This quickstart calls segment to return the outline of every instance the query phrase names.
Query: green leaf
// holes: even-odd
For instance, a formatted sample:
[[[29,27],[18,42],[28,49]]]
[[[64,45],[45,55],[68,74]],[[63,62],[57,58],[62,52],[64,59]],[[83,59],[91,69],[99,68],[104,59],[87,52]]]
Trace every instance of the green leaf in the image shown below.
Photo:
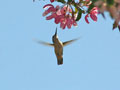
[[[120,26],[118,26],[119,31],[120,33]]]
[[[76,19],[76,21],[79,21],[81,18],[83,12],[84,11],[79,8],[78,11],[78,15]]]
[[[90,12],[91,11],[94,6],[95,8],[94,3],[99,0],[91,0],[92,2],[87,11],[89,14]]]
[[[113,25],[113,30],[116,28],[118,28],[119,30],[120,33],[120,25],[119,26],[117,22],[116,24],[116,20]]]
[[[93,3],[89,6],[89,7],[87,11],[89,14],[90,12],[93,8],[94,7],[95,7]]]
[[[118,23],[114,22],[113,26],[113,30],[118,27]]]
[[[109,6],[114,4],[114,0],[106,0],[106,1]]]
[[[57,2],[60,2],[64,4],[65,3],[67,2],[64,0],[57,0]]]
[[[72,2],[74,0],[68,0],[68,2]]]
[[[106,19],[105,15],[103,14],[105,13],[101,13],[102,17],[105,19]]]
[[[76,10],[77,8],[78,12],[78,15],[75,21],[79,21],[81,18],[83,12],[84,14],[84,10],[83,10],[78,7],[76,3],[72,3]]]

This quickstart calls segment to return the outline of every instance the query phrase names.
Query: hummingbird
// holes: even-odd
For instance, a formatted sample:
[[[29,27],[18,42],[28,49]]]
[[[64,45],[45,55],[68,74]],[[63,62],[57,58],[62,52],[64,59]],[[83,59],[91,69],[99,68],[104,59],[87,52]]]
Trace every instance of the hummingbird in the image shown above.
[[[79,39],[75,39],[64,42],[62,42],[58,39],[57,32],[57,27],[55,33],[52,37],[52,40],[53,44],[47,42],[41,41],[37,41],[38,43],[43,44],[45,45],[54,47],[54,51],[57,59],[57,63],[58,65],[62,65],[63,63],[63,47]]]

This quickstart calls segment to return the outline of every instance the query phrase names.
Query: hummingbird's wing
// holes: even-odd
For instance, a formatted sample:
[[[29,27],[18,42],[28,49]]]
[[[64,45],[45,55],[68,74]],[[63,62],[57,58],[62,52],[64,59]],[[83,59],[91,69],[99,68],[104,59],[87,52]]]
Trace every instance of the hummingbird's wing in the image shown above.
[[[37,41],[35,42],[48,46],[53,46],[55,45],[47,42],[46,42],[38,40],[33,39],[35,40],[33,41]]]
[[[46,42],[42,41],[38,41],[38,43],[49,46],[55,46],[53,44]]]
[[[71,40],[64,42],[63,41],[63,46],[65,46],[72,43],[77,40],[80,38],[78,38],[76,39]]]

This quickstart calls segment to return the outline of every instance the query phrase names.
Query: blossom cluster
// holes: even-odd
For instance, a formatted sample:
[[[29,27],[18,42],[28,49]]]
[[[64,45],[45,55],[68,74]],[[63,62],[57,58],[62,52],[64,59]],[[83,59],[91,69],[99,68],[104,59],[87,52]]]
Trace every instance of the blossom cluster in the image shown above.
[[[54,19],[54,21],[56,24],[60,24],[60,26],[63,30],[64,29],[67,27],[69,29],[73,26],[71,25],[76,26],[77,26],[77,21],[79,21],[82,15],[82,14],[86,14],[85,19],[85,20],[89,25],[88,17],[90,16],[93,21],[97,21],[97,16],[98,12],[97,7],[94,7],[93,10],[92,8],[88,14],[87,11],[86,11],[82,8],[85,7],[89,8],[89,6],[91,3],[91,1],[89,0],[80,0],[77,2],[74,1],[76,0],[68,0],[67,2],[63,0],[50,0],[51,3],[56,2],[54,1],[60,2],[64,5],[60,6],[58,5],[56,6],[51,5],[53,4],[48,4],[43,7],[44,9],[47,8],[43,14],[43,16],[46,16],[46,20],[49,20]]]
[[[77,22],[81,20],[82,14],[86,14],[85,16],[85,20],[89,25],[89,22],[88,17],[89,17],[94,21],[96,22],[97,20],[97,15],[99,14],[103,14],[101,15],[105,18],[104,12],[106,12],[106,11],[110,13],[110,15],[114,20],[113,27],[113,31],[116,28],[118,28],[120,32],[120,0],[50,0],[51,3],[56,2],[62,3],[64,5],[60,6],[60,5],[55,6],[51,4],[48,4],[43,7],[44,9],[47,8],[43,14],[43,16],[46,16],[46,20],[49,20],[54,19],[54,21],[56,24],[60,24],[60,26],[63,30],[64,29],[67,27],[69,30],[72,26],[77,26]],[[32,0],[34,1],[36,0]],[[86,9],[87,7],[87,11]]]
[[[111,17],[115,20],[113,25],[113,29],[117,28],[118,26],[120,32],[120,0],[107,0],[109,1],[103,0],[98,0],[93,4],[97,7],[98,7],[99,12],[103,14],[104,14],[105,11],[109,12]]]
[[[61,7],[57,5],[55,8],[52,4],[48,4],[43,7],[43,8],[47,8],[48,6],[48,8],[43,14],[43,16],[45,16],[50,13],[52,14],[48,16],[47,15],[46,20],[54,19],[53,18],[55,19],[55,23],[57,24],[60,23],[60,27],[63,29],[65,29],[66,25],[68,28],[71,28],[72,25],[77,26],[77,24],[75,20],[75,16],[74,18],[70,13],[72,13],[72,10],[69,5],[65,5],[64,7],[60,8]]]

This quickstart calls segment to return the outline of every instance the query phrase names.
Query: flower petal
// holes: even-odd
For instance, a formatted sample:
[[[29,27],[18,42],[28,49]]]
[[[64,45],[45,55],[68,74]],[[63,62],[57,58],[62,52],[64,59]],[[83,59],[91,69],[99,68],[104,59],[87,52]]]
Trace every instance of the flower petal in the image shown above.
[[[51,4],[47,4],[42,8],[46,9],[44,8],[55,7]]]
[[[90,15],[90,16],[93,21],[97,21],[97,15],[91,14]]]
[[[48,20],[52,19],[56,17],[56,14],[55,13],[51,14],[51,15],[46,17],[46,20]]]
[[[58,24],[63,17],[64,19],[64,15],[56,15],[55,19],[55,23]]]
[[[60,26],[62,29],[66,29],[65,28],[67,24],[66,20],[67,22],[66,18],[62,19],[61,18],[60,24],[61,22]]]
[[[85,16],[85,20],[89,25],[88,16],[89,18],[88,14]]]
[[[67,27],[70,29],[73,23],[72,19],[69,17],[67,19]]]
[[[54,0],[49,0],[52,2],[50,3],[54,2]]]
[[[43,14],[43,16],[45,16],[51,12],[52,12],[56,9],[54,7],[50,7],[49,9],[48,7],[48,11],[47,9]]]

